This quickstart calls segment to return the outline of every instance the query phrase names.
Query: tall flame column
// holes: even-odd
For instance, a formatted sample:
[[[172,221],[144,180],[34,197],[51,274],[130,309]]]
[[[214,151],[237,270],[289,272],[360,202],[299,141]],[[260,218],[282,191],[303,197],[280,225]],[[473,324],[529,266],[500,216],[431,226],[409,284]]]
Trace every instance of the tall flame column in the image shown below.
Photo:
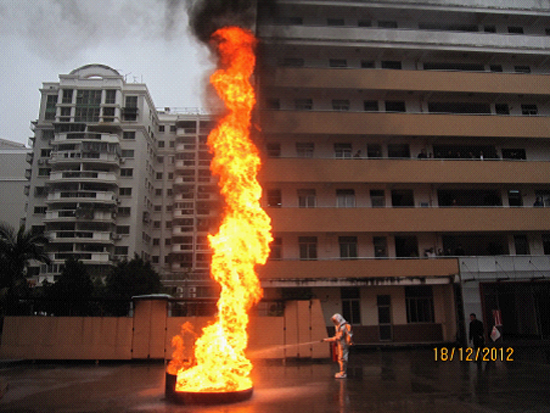
[[[221,286],[216,322],[206,327],[195,343],[195,355],[196,363],[193,367],[178,372],[176,391],[185,392],[220,392],[239,391],[253,387],[249,376],[253,365],[244,355],[248,342],[247,327],[249,318],[247,311],[261,299],[263,293],[254,266],[266,263],[269,252],[269,244],[272,240],[270,219],[260,206],[262,189],[256,177],[261,164],[258,150],[250,138],[250,124],[251,112],[255,102],[255,95],[250,79],[254,69],[256,40],[251,32],[235,27],[226,27],[216,31],[211,38],[216,42],[220,58],[220,68],[209,78],[228,111],[208,137],[208,144],[213,156],[211,167],[213,174],[218,176],[220,191],[225,200],[224,213],[218,234],[208,236],[213,251],[211,275]]]

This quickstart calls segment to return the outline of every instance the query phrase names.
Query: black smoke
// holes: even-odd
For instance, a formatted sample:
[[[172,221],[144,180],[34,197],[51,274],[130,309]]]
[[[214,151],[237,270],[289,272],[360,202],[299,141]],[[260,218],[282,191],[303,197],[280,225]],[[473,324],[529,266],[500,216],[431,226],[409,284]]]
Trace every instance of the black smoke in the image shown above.
[[[208,42],[213,32],[222,27],[229,26],[236,26],[248,29],[252,29],[254,25],[256,17],[256,0],[188,0],[188,7],[189,25],[193,34],[202,42]]]

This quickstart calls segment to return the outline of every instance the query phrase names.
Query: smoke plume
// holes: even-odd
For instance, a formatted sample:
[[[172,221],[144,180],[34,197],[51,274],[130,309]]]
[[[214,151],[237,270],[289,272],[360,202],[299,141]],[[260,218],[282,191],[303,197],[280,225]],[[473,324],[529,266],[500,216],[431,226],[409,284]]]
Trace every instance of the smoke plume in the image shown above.
[[[256,0],[188,0],[188,7],[189,25],[194,35],[202,42],[208,42],[212,33],[218,29],[225,26],[236,26],[249,29],[252,29],[256,18]]]

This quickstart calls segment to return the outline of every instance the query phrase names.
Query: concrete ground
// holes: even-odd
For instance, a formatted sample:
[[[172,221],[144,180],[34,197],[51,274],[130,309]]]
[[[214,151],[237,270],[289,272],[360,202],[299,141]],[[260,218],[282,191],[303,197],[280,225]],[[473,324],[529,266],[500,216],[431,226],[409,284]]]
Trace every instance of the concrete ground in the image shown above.
[[[514,361],[477,364],[465,361],[434,361],[434,351],[426,348],[401,350],[371,350],[351,353],[348,378],[344,380],[333,379],[337,365],[329,362],[288,362],[284,365],[280,363],[256,362],[253,373],[254,393],[250,400],[234,404],[213,406],[177,406],[164,401],[165,370],[163,362],[101,363],[39,363],[1,364],[0,381],[7,382],[8,388],[0,402],[0,411],[13,413],[50,412],[60,413],[75,412],[192,412],[281,413],[405,412],[412,413],[450,412],[550,412],[550,360],[544,350],[515,349]]]

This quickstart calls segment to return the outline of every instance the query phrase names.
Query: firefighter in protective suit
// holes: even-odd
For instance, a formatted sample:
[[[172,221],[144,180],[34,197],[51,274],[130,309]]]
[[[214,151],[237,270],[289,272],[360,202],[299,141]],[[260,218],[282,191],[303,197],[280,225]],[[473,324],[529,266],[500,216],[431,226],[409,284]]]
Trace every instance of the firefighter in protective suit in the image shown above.
[[[340,314],[337,313],[330,317],[335,326],[335,336],[328,338],[324,338],[322,342],[335,342],[337,346],[337,353],[340,370],[335,376],[335,378],[346,378],[347,376],[346,372],[349,354],[349,346],[353,345],[353,339],[352,341],[353,334],[351,326]]]

